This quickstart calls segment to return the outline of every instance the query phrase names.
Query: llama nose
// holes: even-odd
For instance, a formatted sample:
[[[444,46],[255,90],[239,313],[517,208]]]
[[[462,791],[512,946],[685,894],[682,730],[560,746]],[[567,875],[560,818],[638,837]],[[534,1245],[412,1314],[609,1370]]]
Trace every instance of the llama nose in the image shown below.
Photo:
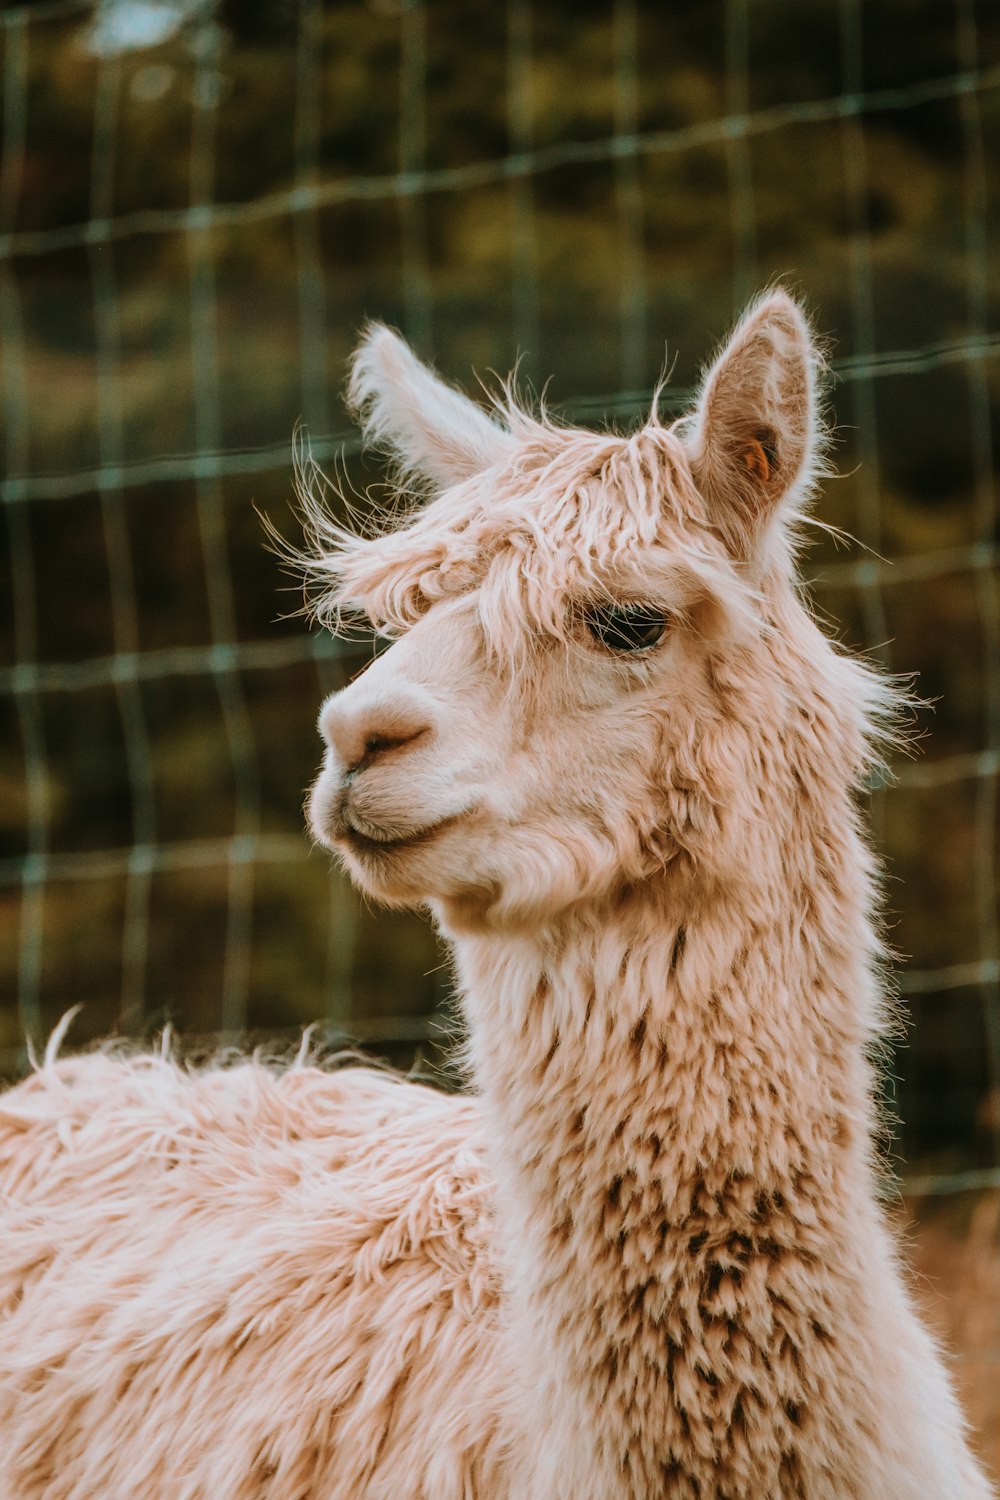
[[[393,753],[429,735],[432,731],[432,716],[419,697],[351,703],[351,689],[333,698],[324,708],[320,717],[320,731],[340,760],[344,776],[352,777]]]

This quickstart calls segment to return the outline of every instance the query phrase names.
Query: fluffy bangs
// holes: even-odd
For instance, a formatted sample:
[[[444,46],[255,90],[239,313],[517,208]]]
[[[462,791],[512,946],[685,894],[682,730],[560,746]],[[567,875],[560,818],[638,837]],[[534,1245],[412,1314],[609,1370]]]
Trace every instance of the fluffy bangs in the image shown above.
[[[574,627],[574,605],[621,598],[657,598],[665,583],[682,596],[710,596],[733,624],[750,622],[752,593],[735,573],[713,533],[678,435],[654,421],[629,437],[565,428],[509,405],[504,414],[516,443],[506,464],[456,484],[418,510],[402,490],[376,529],[362,521],[344,488],[330,482],[306,452],[298,454],[297,487],[307,547],[289,558],[305,575],[310,613],[336,634],[346,635],[359,615],[384,634],[396,635],[411,627],[438,601],[477,591],[479,615],[490,652],[511,662],[523,657],[534,640],[567,640]],[[331,499],[347,515],[346,525],[332,514]]]

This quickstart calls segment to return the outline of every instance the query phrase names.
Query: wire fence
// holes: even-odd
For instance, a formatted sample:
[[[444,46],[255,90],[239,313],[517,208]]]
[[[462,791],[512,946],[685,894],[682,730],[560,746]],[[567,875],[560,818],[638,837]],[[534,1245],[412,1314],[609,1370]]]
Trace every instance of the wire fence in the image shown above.
[[[913,1191],[935,1193],[1000,1182],[1000,939],[996,861],[1000,759],[1000,615],[993,449],[1000,347],[991,229],[999,207],[1000,26],[970,0],[936,8],[942,67],[916,50],[895,62],[868,40],[874,10],[891,29],[896,6],[821,5],[830,92],[784,98],[761,62],[779,25],[792,80],[796,32],[783,7],[725,0],[688,45],[688,68],[652,54],[672,8],[618,0],[602,19],[518,0],[492,15],[469,69],[489,58],[492,95],[448,112],[453,4],[290,5],[278,38],[242,35],[235,11],[177,5],[175,34],[149,51],[127,38],[128,3],[53,1],[3,11],[3,148],[0,160],[0,284],[5,472],[0,488],[11,554],[0,703],[8,740],[0,772],[9,794],[0,890],[7,946],[0,1068],[12,1075],[67,1004],[88,1000],[79,1033],[143,1035],[173,1016],[197,1036],[283,1035],[318,1019],[330,1036],[357,1036],[396,1055],[445,1037],[449,986],[432,940],[413,918],[386,917],[380,928],[299,832],[298,799],[316,757],[310,719],[321,694],[343,680],[357,651],[266,615],[281,606],[280,576],[263,555],[250,500],[277,511],[287,495],[292,424],[302,415],[316,456],[365,471],[330,375],[365,315],[387,317],[454,379],[523,351],[532,377],[558,371],[562,409],[585,420],[625,420],[648,407],[665,333],[688,340],[666,403],[682,407],[709,340],[770,276],[792,274],[841,341],[832,363],[847,478],[834,486],[833,509],[864,549],[846,558],[819,551],[810,563],[814,595],[849,639],[903,672],[929,658],[931,691],[965,651],[956,709],[943,682],[944,730],[873,799],[876,830],[896,877],[889,896],[914,960],[898,976],[916,1019],[895,1068]],[[939,203],[920,222],[948,221],[947,278],[912,282],[907,319],[882,317],[892,232],[872,224],[897,186],[900,142],[921,153]],[[291,120],[277,182],[237,180],[228,126],[255,87],[266,123]],[[59,89],[78,88],[85,76],[89,141],[87,189],[48,193],[39,175],[58,170]],[[559,25],[600,34],[587,64],[601,88],[600,119],[560,114]],[[928,452],[928,411],[959,460],[931,520],[906,489],[906,443]],[[329,124],[338,87],[353,100],[358,166]],[[830,212],[839,258],[821,273],[826,241],[806,242],[810,215]],[[700,197],[727,249],[697,266]],[[151,144],[171,162],[162,180],[127,162]],[[275,284],[288,293],[271,319],[242,334]],[[177,421],[149,359],[166,362],[179,391]],[[273,422],[256,417],[254,379],[274,402]],[[143,306],[158,278],[168,298],[143,325]],[[661,98],[676,88],[691,94],[672,123]],[[908,889],[922,879],[928,890],[907,928]],[[603,247],[588,284],[586,226]],[[87,367],[86,399],[59,379]],[[354,23],[376,50],[351,56]],[[367,119],[391,95],[391,126]],[[800,174],[776,195],[774,166]],[[277,70],[289,89],[278,101],[268,80]],[[663,271],[689,263],[676,285]]]

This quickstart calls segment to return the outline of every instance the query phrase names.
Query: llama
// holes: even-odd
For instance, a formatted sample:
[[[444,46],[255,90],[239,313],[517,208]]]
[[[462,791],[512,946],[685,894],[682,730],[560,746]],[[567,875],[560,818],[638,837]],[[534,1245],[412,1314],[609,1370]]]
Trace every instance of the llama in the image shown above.
[[[375,901],[430,909],[453,949],[467,1023],[471,1097],[449,1097],[369,1069],[231,1064],[188,1073],[164,1055],[55,1057],[0,1101],[0,1500],[710,1500],[983,1500],[993,1492],[969,1451],[943,1361],[915,1312],[881,1202],[872,1054],[885,1030],[873,867],[853,795],[891,724],[892,688],[823,637],[799,594],[793,564],[799,522],[822,465],[815,346],[797,303],[777,289],[753,304],[708,372],[695,410],[669,428],[653,417],[631,436],[566,429],[506,402],[490,415],[441,382],[387,329],[370,329],[354,361],[351,393],[367,432],[429,496],[380,535],[352,535],[312,506],[312,569],[330,623],[358,608],[396,641],[320,712],[325,762],[309,799],[309,827]]]

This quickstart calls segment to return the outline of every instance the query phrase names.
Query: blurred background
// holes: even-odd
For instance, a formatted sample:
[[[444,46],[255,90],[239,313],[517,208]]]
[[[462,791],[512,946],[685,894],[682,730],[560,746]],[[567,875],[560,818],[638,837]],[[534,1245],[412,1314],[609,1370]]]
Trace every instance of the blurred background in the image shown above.
[[[986,1450],[1000,1469],[1000,940],[997,863],[1000,750],[1000,593],[994,465],[1000,386],[1000,8],[983,0],[527,0],[39,0],[0,11],[3,93],[0,163],[0,346],[5,584],[0,590],[0,1075],[13,1078],[67,1007],[83,1005],[71,1036],[154,1035],[171,1020],[194,1048],[232,1039],[296,1039],[303,1024],[446,1077],[454,1021],[445,956],[419,917],[371,912],[305,841],[300,802],[319,760],[315,709],[371,652],[307,631],[294,585],[265,547],[258,507],[291,539],[291,431],[301,418],[316,456],[377,497],[378,471],[363,459],[341,400],[345,361],[366,317],[390,321],[454,381],[513,367],[566,416],[599,425],[638,418],[665,363],[672,373],[663,408],[681,410],[705,360],[746,299],[777,275],[803,294],[831,348],[839,478],[829,483],[818,513],[858,540],[840,548],[820,534],[804,562],[817,608],[844,642],[917,679],[923,744],[870,799],[909,1029],[894,1051],[886,1092],[900,1118],[893,1150],[932,1314],[961,1350],[960,1374]]]

